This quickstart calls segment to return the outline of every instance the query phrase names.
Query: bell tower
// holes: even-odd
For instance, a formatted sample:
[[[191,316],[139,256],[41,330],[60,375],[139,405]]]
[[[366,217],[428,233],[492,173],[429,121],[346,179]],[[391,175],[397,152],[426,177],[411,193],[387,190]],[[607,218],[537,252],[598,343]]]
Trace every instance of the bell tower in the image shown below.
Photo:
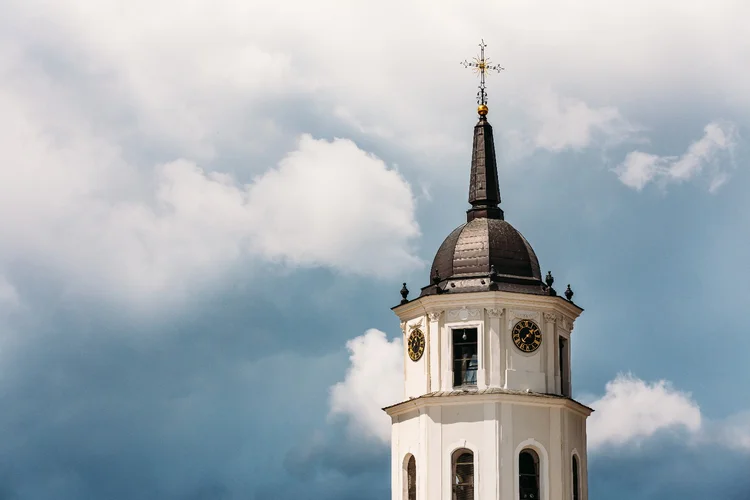
[[[592,410],[571,398],[570,345],[574,322],[583,310],[572,301],[573,293],[568,285],[563,298],[556,293],[551,272],[543,280],[537,258],[528,241],[506,220],[502,208],[492,127],[488,121],[484,79],[486,71],[503,69],[488,63],[482,42],[480,57],[464,65],[478,69],[481,79],[471,161],[467,221],[449,234],[435,254],[428,283],[412,301],[404,284],[401,304],[393,308],[401,322],[404,344],[404,401],[384,409],[392,419],[392,500],[587,500],[586,420]]]

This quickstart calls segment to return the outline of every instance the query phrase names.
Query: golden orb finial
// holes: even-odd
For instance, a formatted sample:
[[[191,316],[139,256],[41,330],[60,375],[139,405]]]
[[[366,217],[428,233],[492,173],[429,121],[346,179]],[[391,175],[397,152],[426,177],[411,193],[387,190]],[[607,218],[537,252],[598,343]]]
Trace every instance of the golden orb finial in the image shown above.
[[[483,104],[482,104],[478,106],[478,114],[481,116],[486,116],[488,113],[488,109],[487,105]]]

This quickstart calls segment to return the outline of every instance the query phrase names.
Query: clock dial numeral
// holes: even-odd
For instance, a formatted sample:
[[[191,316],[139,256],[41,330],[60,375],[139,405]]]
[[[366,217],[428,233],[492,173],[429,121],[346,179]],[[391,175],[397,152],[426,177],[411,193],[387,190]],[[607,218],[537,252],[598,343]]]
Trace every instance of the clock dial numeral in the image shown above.
[[[524,352],[529,353],[536,351],[540,347],[542,340],[542,336],[541,331],[538,326],[533,321],[524,319],[517,322],[512,331],[512,338],[518,349]]]
[[[422,356],[424,352],[425,344],[425,340],[424,335],[419,328],[414,328],[411,332],[407,341],[408,351],[409,358],[413,361],[418,361]]]

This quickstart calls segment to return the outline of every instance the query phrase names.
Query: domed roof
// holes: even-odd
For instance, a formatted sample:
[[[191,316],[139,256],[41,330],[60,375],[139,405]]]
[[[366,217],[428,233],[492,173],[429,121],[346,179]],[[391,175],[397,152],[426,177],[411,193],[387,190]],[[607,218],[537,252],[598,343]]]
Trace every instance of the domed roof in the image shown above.
[[[541,273],[537,257],[526,239],[510,224],[504,220],[504,211],[499,207],[500,197],[497,167],[492,128],[483,114],[475,126],[468,200],[472,207],[467,212],[467,222],[454,230],[444,241],[435,256],[431,270],[431,284],[422,289],[422,296],[431,294],[498,290],[535,294],[550,294],[551,290],[541,280]]]
[[[436,254],[431,268],[433,284],[437,283],[442,290],[450,292],[484,291],[493,289],[536,294],[547,294],[541,280],[541,273],[538,260],[532,248],[522,234],[504,219],[476,218],[455,229],[443,242]],[[438,293],[433,285],[424,288],[422,295]]]
[[[440,247],[434,259],[432,269],[445,278],[462,275],[489,274],[493,266],[497,276],[511,276],[541,280],[540,268],[535,253],[524,237],[510,224],[503,220],[479,218],[460,226],[448,236]]]

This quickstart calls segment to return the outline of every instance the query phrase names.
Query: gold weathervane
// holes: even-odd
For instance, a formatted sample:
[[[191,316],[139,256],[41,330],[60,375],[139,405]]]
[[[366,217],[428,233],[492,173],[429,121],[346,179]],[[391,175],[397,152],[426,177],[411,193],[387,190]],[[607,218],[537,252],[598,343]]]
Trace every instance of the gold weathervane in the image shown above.
[[[490,71],[494,71],[499,72],[505,69],[497,65],[492,65],[489,59],[485,57],[485,47],[487,46],[482,39],[479,45],[480,49],[480,53],[479,57],[474,57],[472,61],[464,60],[461,64],[467,68],[473,68],[475,73],[479,74],[480,80],[479,88],[477,95],[478,111],[479,115],[484,116],[488,114],[487,99],[487,95],[485,82],[486,74]]]

